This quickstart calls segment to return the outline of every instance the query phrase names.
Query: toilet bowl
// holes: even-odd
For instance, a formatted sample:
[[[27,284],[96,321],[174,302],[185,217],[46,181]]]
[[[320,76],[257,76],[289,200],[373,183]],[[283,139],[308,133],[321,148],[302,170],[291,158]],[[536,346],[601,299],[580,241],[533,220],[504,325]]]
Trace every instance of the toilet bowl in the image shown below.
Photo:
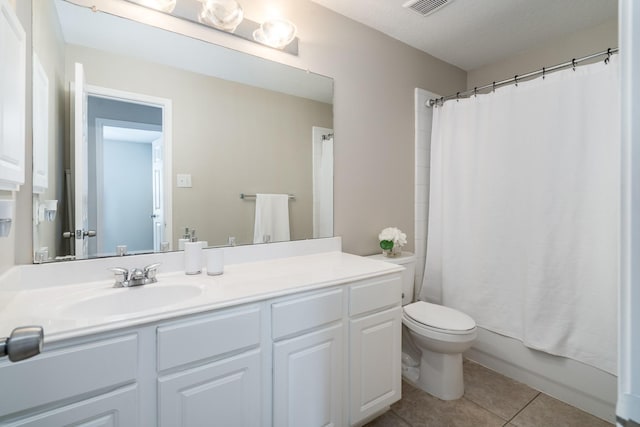
[[[477,336],[476,325],[472,318],[456,310],[446,307],[421,301],[404,306],[402,320],[403,324],[408,330],[414,344],[421,352],[418,378],[413,381],[419,388],[443,400],[451,400],[461,398],[464,392],[462,353],[470,348]]]
[[[403,333],[403,374],[406,380],[423,390],[443,400],[459,399],[464,393],[462,353],[470,348],[477,336],[476,324],[472,318],[462,312],[440,305],[420,301],[412,302],[417,296],[417,289],[414,289],[415,271],[415,255],[404,251],[400,256],[392,258],[376,255],[370,257],[378,260],[395,263],[405,267],[403,274],[403,311],[402,322],[408,333]],[[409,354],[412,349],[420,353],[418,367]]]

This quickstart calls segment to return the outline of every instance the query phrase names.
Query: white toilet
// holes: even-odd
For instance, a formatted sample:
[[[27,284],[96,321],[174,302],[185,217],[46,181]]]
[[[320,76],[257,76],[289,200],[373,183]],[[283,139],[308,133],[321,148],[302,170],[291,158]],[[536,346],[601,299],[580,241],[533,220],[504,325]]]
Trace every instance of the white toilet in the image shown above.
[[[415,255],[404,251],[400,256],[389,258],[382,255],[373,255],[372,258],[405,266],[403,274],[403,325],[407,328],[403,333],[403,363],[411,363],[412,358],[408,355],[411,344],[421,352],[419,367],[403,366],[403,373],[406,379],[425,391],[443,400],[452,400],[460,398],[464,393],[462,353],[470,348],[477,336],[475,321],[466,314],[447,307],[422,301],[412,302],[418,298],[414,295],[415,265]],[[413,342],[406,342],[408,337]]]

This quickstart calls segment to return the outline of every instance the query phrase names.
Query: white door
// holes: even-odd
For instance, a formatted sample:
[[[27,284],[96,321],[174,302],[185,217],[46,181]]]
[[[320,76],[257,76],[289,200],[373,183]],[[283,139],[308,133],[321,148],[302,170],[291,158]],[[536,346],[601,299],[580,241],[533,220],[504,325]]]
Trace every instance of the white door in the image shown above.
[[[87,110],[88,102],[83,65],[79,63],[75,63],[74,103],[74,162],[75,174],[74,181],[75,185],[74,189],[75,199],[75,255],[77,259],[87,258],[88,252],[88,173],[88,123]]]
[[[401,395],[401,307],[397,307],[350,321],[350,423],[354,424],[372,415],[400,399]]]
[[[261,377],[260,373],[261,359],[260,349],[256,349],[239,355],[162,377],[158,381],[158,427],[236,426],[241,427],[250,427],[259,426],[262,417],[261,404]]]
[[[0,5],[0,144],[0,190],[17,191],[25,178],[25,141],[24,137],[25,127],[25,66],[26,38],[25,33],[17,17],[8,2],[1,0]]]
[[[163,212],[164,212],[163,187],[163,171],[164,165],[163,152],[162,137],[152,142],[152,161],[153,209],[151,217],[153,225],[153,250],[158,253],[161,249],[161,243],[164,239],[164,234],[165,222]]]
[[[301,427],[340,426],[342,417],[342,370],[343,324],[338,324],[322,330],[275,343],[273,347],[273,425],[280,427]]]

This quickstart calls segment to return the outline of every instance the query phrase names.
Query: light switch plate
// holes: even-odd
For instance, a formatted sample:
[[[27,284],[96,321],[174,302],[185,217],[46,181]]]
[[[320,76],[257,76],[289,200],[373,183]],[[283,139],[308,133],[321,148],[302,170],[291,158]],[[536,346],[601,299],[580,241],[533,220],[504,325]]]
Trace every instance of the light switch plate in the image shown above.
[[[177,174],[177,187],[180,188],[190,188],[192,187],[192,183],[191,174]]]

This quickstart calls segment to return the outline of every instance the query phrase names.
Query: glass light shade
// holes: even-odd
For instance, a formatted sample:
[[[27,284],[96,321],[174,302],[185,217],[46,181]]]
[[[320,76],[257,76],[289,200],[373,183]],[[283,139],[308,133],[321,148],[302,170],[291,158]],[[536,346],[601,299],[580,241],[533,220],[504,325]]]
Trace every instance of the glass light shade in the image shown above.
[[[158,10],[164,12],[169,13],[173,12],[176,5],[177,0],[135,0],[135,2],[143,6]]]
[[[295,39],[297,30],[294,24],[287,20],[283,19],[272,19],[261,24],[260,28],[254,31],[253,36],[255,40],[266,45],[277,48],[282,48],[286,46]]]
[[[237,1],[233,0],[202,0],[202,5],[199,17],[200,22],[210,25],[218,29],[230,32],[233,32],[242,21],[243,19],[243,9]]]

